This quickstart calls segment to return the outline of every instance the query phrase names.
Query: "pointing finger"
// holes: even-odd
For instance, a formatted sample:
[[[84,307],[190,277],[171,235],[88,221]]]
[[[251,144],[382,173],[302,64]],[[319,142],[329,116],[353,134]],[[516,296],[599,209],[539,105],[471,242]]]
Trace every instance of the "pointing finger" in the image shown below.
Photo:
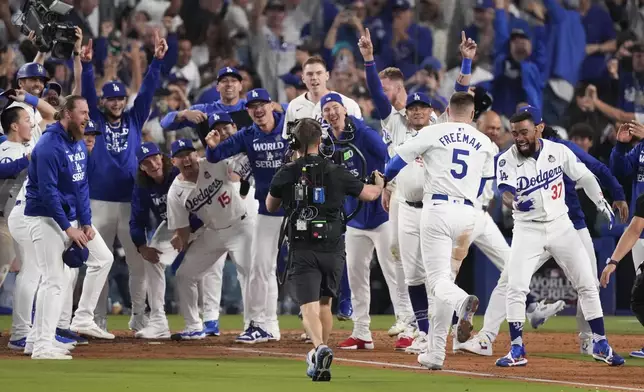
[[[370,40],[370,31],[367,27],[365,30],[365,37]]]
[[[466,36],[465,31],[461,31],[461,38],[462,42],[466,42],[467,41],[467,37]]]

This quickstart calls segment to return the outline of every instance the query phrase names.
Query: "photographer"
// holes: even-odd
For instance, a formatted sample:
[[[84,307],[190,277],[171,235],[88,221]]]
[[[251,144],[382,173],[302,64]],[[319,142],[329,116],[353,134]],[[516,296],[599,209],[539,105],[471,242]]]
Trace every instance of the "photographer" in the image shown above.
[[[334,354],[327,345],[333,324],[330,299],[336,295],[345,262],[343,207],[345,195],[350,195],[364,201],[374,201],[379,197],[385,184],[379,172],[374,172],[376,185],[366,185],[342,166],[328,162],[318,155],[322,132],[321,126],[314,119],[302,119],[294,130],[298,151],[303,157],[285,166],[273,177],[265,205],[269,212],[275,212],[283,205],[290,219],[288,227],[292,265],[290,273],[296,300],[300,303],[304,326],[315,347],[307,354],[308,374],[315,381],[330,381],[330,365]]]

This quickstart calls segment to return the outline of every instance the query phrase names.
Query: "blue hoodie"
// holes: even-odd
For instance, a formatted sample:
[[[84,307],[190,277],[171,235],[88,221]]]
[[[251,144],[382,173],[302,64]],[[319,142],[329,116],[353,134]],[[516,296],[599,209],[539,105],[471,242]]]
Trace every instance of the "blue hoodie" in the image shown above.
[[[599,182],[605,189],[609,189],[614,201],[625,201],[625,196],[623,188],[615,177],[611,173],[609,168],[592,156],[583,150],[573,142],[554,137],[546,139],[554,142],[562,144],[568,147],[587,168],[598,178]],[[565,202],[568,207],[568,215],[574,225],[575,229],[579,230],[587,227],[577,192],[575,188],[576,183],[564,174]]]
[[[387,146],[380,135],[374,130],[369,127],[362,121],[352,116],[347,117],[355,124],[354,139],[351,141],[360,152],[364,155],[367,165],[365,172],[366,175],[370,175],[375,169],[384,173],[385,163],[388,158]],[[353,219],[348,222],[347,226],[363,230],[375,229],[388,220],[388,214],[383,208],[379,199],[371,202],[365,202],[360,210]],[[356,175],[362,166],[362,163],[357,154],[352,154],[352,158],[346,162],[346,168]],[[350,214],[356,207],[358,203],[358,199],[347,196],[344,205],[346,214]],[[340,141],[346,137],[346,133],[342,133]],[[328,134],[335,140],[336,140],[332,132]]]
[[[273,112],[275,127],[270,133],[266,134],[255,124],[249,127],[244,128],[233,135],[220,144],[214,149],[206,148],[206,157],[209,162],[215,163],[241,153],[246,153],[251,165],[251,171],[255,180],[255,197],[259,202],[259,214],[271,216],[283,216],[284,212],[282,208],[275,213],[269,213],[266,209],[265,200],[268,194],[272,178],[282,166],[285,153],[288,148],[288,142],[281,137],[284,123],[284,113]]]
[[[26,189],[26,200],[25,215],[30,216],[52,217],[63,231],[71,226],[70,221],[78,220],[80,226],[91,225],[91,215],[87,175],[87,158],[88,154],[84,141],[75,141],[62,126],[59,121],[47,127],[32,152],[31,161],[28,170],[28,181]]]
[[[137,248],[147,243],[146,238],[146,229],[150,228],[150,211],[159,223],[160,222],[167,219],[167,193],[176,176],[181,172],[174,166],[168,175],[161,184],[154,183],[149,187],[142,187],[135,184],[132,197],[130,222],[129,220],[131,239]],[[195,216],[191,214],[190,221],[193,231],[202,226],[203,223]]]
[[[239,100],[236,105],[226,105],[221,102],[221,100],[215,101],[217,102],[206,104],[200,104],[192,105],[189,110],[194,110],[204,112],[208,117],[217,112],[224,112],[228,113],[245,110],[246,100]],[[165,115],[164,117],[160,122],[161,127],[166,131],[181,129],[185,127],[195,127],[196,124],[186,120],[176,123],[175,121],[178,111],[172,111]]]
[[[94,73],[91,63],[83,63],[82,86],[82,95],[87,101],[90,111],[91,118],[102,133],[96,136],[95,145],[90,156],[88,168],[90,192],[90,199],[114,202],[131,202],[134,178],[138,166],[134,150],[142,143],[142,128],[149,115],[154,94],[159,84],[160,78],[160,69],[163,62],[155,58],[151,63],[148,71],[143,80],[142,85],[131,109],[123,112],[121,119],[119,124],[109,124],[107,118],[98,108],[98,100],[94,82]]]

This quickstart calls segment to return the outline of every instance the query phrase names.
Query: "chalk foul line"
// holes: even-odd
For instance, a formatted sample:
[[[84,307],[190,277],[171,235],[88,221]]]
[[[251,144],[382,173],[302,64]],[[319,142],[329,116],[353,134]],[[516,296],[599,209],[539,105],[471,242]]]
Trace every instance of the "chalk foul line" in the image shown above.
[[[613,390],[633,391],[644,392],[644,389],[621,386],[608,385],[584,383],[568,381],[505,375],[500,375],[496,374],[445,369],[438,372],[445,374],[450,374],[512,380],[544,383],[562,385],[568,385],[578,387],[603,388]],[[390,368],[417,370],[423,369],[420,365],[416,366],[384,362],[362,360],[342,358],[334,356],[333,360],[348,363],[380,366]],[[304,359],[305,353],[300,354],[288,353],[260,350],[246,348],[226,347],[225,349],[231,351],[277,356],[300,358]]]

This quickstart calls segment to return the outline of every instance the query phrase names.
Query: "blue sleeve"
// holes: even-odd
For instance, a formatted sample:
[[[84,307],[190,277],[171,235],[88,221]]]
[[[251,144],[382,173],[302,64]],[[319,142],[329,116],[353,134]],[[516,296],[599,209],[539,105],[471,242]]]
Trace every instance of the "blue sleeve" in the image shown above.
[[[458,82],[458,77],[457,79],[454,83],[454,88],[456,92],[468,92],[469,88],[469,85],[463,85],[459,83]],[[462,64],[465,59],[464,57],[462,62]],[[471,72],[470,73],[471,75]]]
[[[150,109],[154,95],[159,84],[160,78],[160,70],[162,65],[162,61],[155,58],[150,65],[148,71],[143,80],[142,85],[135,99],[132,107],[129,113],[133,120],[136,127],[136,132],[141,134],[143,126],[147,120],[150,113]]]
[[[564,22],[566,11],[559,3],[557,0],[543,0],[543,3],[547,11],[548,18],[550,19],[553,24],[559,24]]]
[[[93,62],[95,65],[98,74],[103,75],[104,71],[104,63],[108,56],[108,42],[107,38],[103,37],[97,37],[93,42]]]
[[[191,230],[191,232],[194,232],[203,226],[203,222],[195,215],[194,214],[190,214],[189,219]]]
[[[169,33],[166,38],[168,49],[165,56],[163,60],[163,65],[161,69],[161,74],[165,77],[169,76],[171,70],[176,64],[178,60],[178,33]]]
[[[506,56],[507,46],[510,36],[509,26],[505,10],[501,9],[495,9],[495,18],[493,23],[495,34],[494,51],[496,60],[501,55]]]
[[[513,187],[509,185],[505,184],[500,184],[498,187],[499,194],[503,195],[503,193],[508,192],[509,192],[513,195],[516,195],[516,189]]]
[[[82,73],[82,89],[81,94],[87,101],[90,113],[90,118],[95,121],[101,118],[101,113],[98,106],[98,98],[95,86],[95,80],[92,63],[82,63],[83,70]]]
[[[636,169],[639,165],[639,158],[642,147],[642,142],[638,143],[634,148],[629,151],[628,150],[629,145],[624,143],[617,142],[610,155],[609,165],[612,172],[615,176],[622,177],[630,177],[634,175]]]
[[[612,196],[615,201],[625,201],[625,194],[623,188],[616,178],[612,174],[609,168],[601,162],[583,150],[573,142],[569,142],[564,144],[570,148],[580,161],[585,164],[588,169],[598,178],[600,183],[606,188],[610,190]]]
[[[365,69],[367,84],[367,86],[370,92],[372,100],[375,106],[380,119],[385,119],[392,114],[393,108],[385,94],[377,71],[375,62],[365,63]]]
[[[320,50],[320,54],[324,61],[325,61],[328,70],[332,70],[334,66],[334,58],[331,50],[323,46],[322,46]]]
[[[76,210],[78,219],[81,226],[88,226],[92,224],[91,217],[91,207],[90,203],[89,190],[88,171],[86,165],[85,175],[82,181],[77,183],[78,187],[77,200],[77,208]],[[90,157],[85,147],[84,151],[87,157]]]
[[[535,26],[534,31],[535,37],[533,41],[534,45],[534,49],[532,55],[531,60],[537,67],[543,83],[547,80],[548,70],[547,71],[548,58],[546,52],[547,51],[546,44],[547,39],[546,36],[546,31],[544,26]]]
[[[58,170],[62,165],[57,156],[55,150],[42,149],[39,153],[37,165],[37,173],[39,194],[42,202],[48,213],[55,221],[63,231],[69,228],[71,225],[63,209],[62,202],[60,198],[57,186],[58,182]]]
[[[397,174],[408,164],[397,154],[390,159],[385,169],[385,173],[384,174],[387,181],[390,181],[397,176]]]
[[[0,180],[4,179],[15,178],[18,174],[29,166],[29,160],[25,155],[25,157],[18,159],[8,163],[0,163]]]
[[[179,122],[174,122],[179,111],[172,111],[165,115],[160,122],[161,127],[166,131],[176,130],[188,127],[195,128],[196,124],[186,120]],[[191,106],[188,110],[197,110],[209,115],[209,104],[197,104]]]
[[[209,162],[215,163],[246,151],[246,147],[244,137],[245,131],[239,131],[214,148],[206,147],[206,157]]]
[[[420,34],[418,34],[419,40],[415,46],[418,53],[418,62],[422,62],[426,58],[432,56],[433,52],[433,37],[431,31],[427,28],[419,26]]]
[[[146,195],[144,190],[138,186],[135,186],[132,193],[131,210],[131,214],[129,223],[130,229],[130,234],[132,241],[137,248],[147,243],[146,238],[146,229],[148,225],[150,207],[148,201],[150,195]]]

